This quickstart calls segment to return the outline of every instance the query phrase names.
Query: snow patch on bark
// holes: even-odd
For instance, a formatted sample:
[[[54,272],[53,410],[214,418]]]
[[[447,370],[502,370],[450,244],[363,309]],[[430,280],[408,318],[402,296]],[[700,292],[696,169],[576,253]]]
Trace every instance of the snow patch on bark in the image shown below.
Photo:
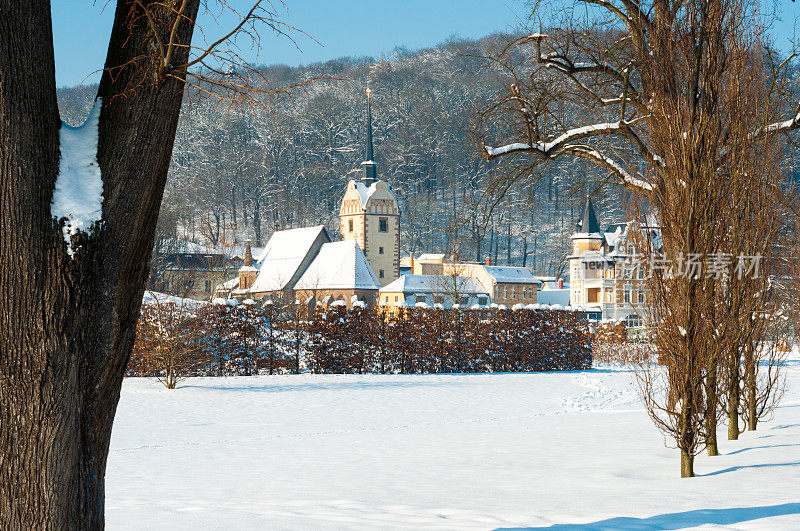
[[[100,169],[97,159],[99,117],[103,99],[98,98],[83,125],[76,127],[72,127],[63,122],[59,131],[60,141],[60,164],[51,207],[51,214],[55,219],[67,218],[63,231],[69,254],[73,254],[75,250],[71,245],[71,236],[79,230],[87,231],[94,222],[101,219],[103,194],[103,186]]]

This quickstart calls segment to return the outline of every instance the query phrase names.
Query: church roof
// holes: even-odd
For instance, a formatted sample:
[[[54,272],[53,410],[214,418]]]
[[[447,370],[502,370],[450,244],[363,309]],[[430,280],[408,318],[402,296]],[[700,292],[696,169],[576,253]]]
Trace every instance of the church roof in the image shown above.
[[[385,183],[389,193],[394,200],[399,212],[399,204],[390,184],[383,181],[375,181],[368,185],[362,180],[358,181],[353,181],[355,188],[359,195],[362,209],[366,211],[369,200],[378,190],[378,183]]]
[[[380,284],[362,251],[355,240],[349,240],[336,242],[326,243],[321,247],[319,252],[297,283],[294,289],[355,289],[376,290],[380,288]]]
[[[283,290],[296,276],[303,263],[312,251],[316,241],[321,237],[326,241],[330,241],[330,236],[323,225],[318,226],[278,231],[273,234],[257,261],[260,271],[249,291],[257,293]]]

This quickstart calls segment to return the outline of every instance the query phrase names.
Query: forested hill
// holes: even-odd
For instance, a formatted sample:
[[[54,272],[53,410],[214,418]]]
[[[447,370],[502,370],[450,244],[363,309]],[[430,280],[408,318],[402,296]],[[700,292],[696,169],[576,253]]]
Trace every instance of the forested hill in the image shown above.
[[[538,188],[525,182],[509,191],[508,198],[494,208],[487,232],[469,220],[474,204],[480,199],[491,165],[477,156],[467,131],[471,112],[499,89],[499,73],[487,67],[480,55],[490,38],[479,41],[449,41],[433,48],[411,52],[399,49],[388,59],[344,58],[304,67],[270,66],[262,71],[276,88],[314,77],[337,78],[318,80],[271,105],[269,112],[256,108],[242,112],[228,111],[228,104],[209,98],[194,103],[180,123],[160,221],[160,237],[176,235],[202,242],[216,243],[251,238],[263,244],[274,230],[323,223],[338,234],[337,211],[348,179],[357,177],[364,154],[365,120],[365,87],[372,88],[376,159],[379,177],[391,182],[403,209],[401,254],[452,250],[451,239],[463,241],[462,258],[485,260],[490,253],[497,263],[525,264],[541,274],[555,274],[563,265],[585,190],[575,184],[577,175],[590,170],[579,165],[550,167]],[[68,123],[81,123],[97,87],[62,88],[59,94],[62,117]],[[603,224],[619,220],[618,192],[609,190],[596,194],[596,208]],[[454,238],[452,226],[462,227]]]

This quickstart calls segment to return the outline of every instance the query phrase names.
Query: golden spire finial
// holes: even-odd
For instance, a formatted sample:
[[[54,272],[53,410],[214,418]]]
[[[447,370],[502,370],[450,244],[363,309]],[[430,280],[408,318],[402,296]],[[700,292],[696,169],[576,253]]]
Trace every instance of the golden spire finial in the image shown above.
[[[366,92],[368,100],[370,99],[371,92],[372,92],[370,88],[368,87],[367,86]]]

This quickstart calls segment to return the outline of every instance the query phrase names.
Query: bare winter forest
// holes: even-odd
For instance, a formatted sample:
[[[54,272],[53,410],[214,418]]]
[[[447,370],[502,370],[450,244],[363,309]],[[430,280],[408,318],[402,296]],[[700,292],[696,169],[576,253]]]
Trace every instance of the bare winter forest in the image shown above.
[[[500,90],[502,73],[490,68],[483,55],[504,37],[496,36],[477,41],[452,40],[430,49],[415,51],[397,49],[389,58],[343,58],[305,67],[269,66],[261,70],[276,88],[313,78],[321,78],[284,96],[284,104],[233,112],[216,99],[187,100],[179,127],[159,223],[158,238],[177,236],[213,245],[251,237],[256,245],[264,244],[274,230],[318,224],[338,232],[338,209],[346,184],[363,159],[365,128],[364,90],[368,84],[373,92],[376,157],[380,177],[391,183],[403,209],[401,253],[439,252],[454,248],[450,239],[455,233],[472,255],[463,258],[525,265],[544,275],[560,273],[580,206],[587,191],[586,179],[575,179],[581,174],[591,177],[597,169],[575,162],[555,162],[545,170],[544,185],[534,186],[534,179],[517,184],[499,204],[482,195],[495,167],[479,157],[468,132],[472,113]],[[59,104],[65,122],[81,124],[97,91],[95,85],[59,89]],[[602,224],[618,221],[623,214],[618,190],[610,186],[593,196]]]

